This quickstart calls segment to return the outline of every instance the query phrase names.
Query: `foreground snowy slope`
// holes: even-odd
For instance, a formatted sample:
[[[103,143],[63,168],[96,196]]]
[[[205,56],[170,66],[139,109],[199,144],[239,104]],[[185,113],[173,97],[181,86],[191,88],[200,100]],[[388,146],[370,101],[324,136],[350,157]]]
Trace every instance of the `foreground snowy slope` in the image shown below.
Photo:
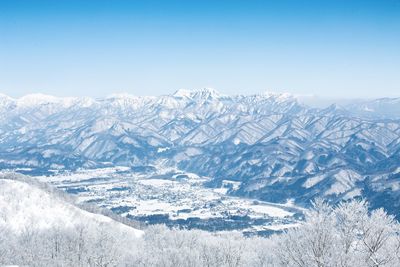
[[[156,167],[173,167],[212,178],[206,185],[217,188],[226,187],[229,194],[259,198],[268,201],[284,203],[292,199],[299,204],[308,204],[311,199],[320,196],[334,201],[360,196],[368,198],[373,207],[383,206],[392,213],[398,214],[400,203],[399,179],[400,153],[400,120],[398,99],[383,99],[359,102],[342,107],[335,105],[324,108],[312,108],[301,103],[292,95],[269,93],[245,96],[225,96],[209,88],[197,91],[178,90],[175,94],[153,97],[141,97],[126,95],[115,95],[102,99],[78,98],[60,98],[42,95],[30,95],[17,99],[0,95],[0,168],[29,168],[35,173],[51,170],[74,170],[78,168],[95,168],[107,166],[127,166],[143,170]],[[235,182],[235,188],[226,186],[225,181]]]
[[[55,193],[50,193],[33,185],[20,181],[6,179],[7,175],[0,178],[0,228],[17,234],[21,234],[27,231],[55,229],[71,229],[80,225],[84,225],[89,228],[93,229],[104,228],[111,234],[116,234],[120,236],[124,236],[139,237],[143,235],[143,232],[113,220],[105,216],[88,212],[77,207],[63,200],[61,196],[56,196]]]

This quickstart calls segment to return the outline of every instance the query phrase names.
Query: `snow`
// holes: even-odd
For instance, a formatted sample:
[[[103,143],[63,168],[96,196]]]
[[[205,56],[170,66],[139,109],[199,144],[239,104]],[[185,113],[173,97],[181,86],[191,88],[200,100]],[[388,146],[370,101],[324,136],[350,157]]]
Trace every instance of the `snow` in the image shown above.
[[[281,102],[286,101],[291,99],[295,99],[295,96],[292,94],[286,92],[282,93],[269,91],[266,91],[260,95],[265,96],[268,98],[274,98]]]
[[[266,229],[276,231],[287,230],[285,229],[295,228],[301,226],[301,224],[300,223],[297,223],[293,224],[279,224],[267,225],[262,227],[261,230],[265,230]]]
[[[118,166],[114,167],[103,168],[93,169],[82,169],[75,172],[69,172],[67,171],[62,173],[55,176],[47,177],[49,176],[38,176],[35,178],[42,182],[55,181],[77,181],[86,180],[95,177],[99,177],[109,175],[111,175],[117,172],[122,172],[130,170],[130,168],[129,167],[121,166]]]
[[[98,132],[102,132],[107,130],[111,128],[116,122],[115,120],[111,119],[103,119],[101,120],[97,120],[92,127],[90,132],[93,134]]]
[[[187,97],[187,98],[191,97],[192,91],[185,89],[178,89],[173,95],[173,96],[180,97]]]
[[[227,188],[217,188],[213,190],[215,192],[221,194],[227,194],[227,193],[229,189]]]
[[[212,88],[204,88],[197,90],[193,90],[181,89],[177,90],[172,96],[176,97],[193,98],[199,98],[203,99],[210,98],[217,98],[221,96],[221,95],[219,92]]]
[[[29,94],[22,97],[17,100],[18,105],[22,106],[26,106],[35,105],[46,103],[56,103],[60,101],[60,98],[59,98],[52,96],[38,93],[36,94]]]
[[[105,97],[107,98],[104,99],[130,99],[135,100],[139,97],[128,93],[114,93],[116,94],[111,94]]]
[[[308,178],[304,184],[303,183],[303,187],[308,188],[310,188],[314,186],[326,178],[325,177],[324,175],[318,175],[311,178]]]
[[[48,104],[57,104],[66,107],[68,107],[74,103],[77,99],[78,98],[70,97],[57,97],[49,95],[38,93],[34,93],[36,94],[29,94],[22,97],[16,100],[17,106],[21,108],[25,107],[25,108],[39,105]]]
[[[64,227],[68,228],[83,222],[91,224],[107,223],[111,227],[138,237],[143,235],[142,231],[124,225],[102,215],[94,214],[80,209],[40,189],[22,182],[13,180],[0,179],[0,225],[9,229],[17,233],[21,232],[28,228],[45,229],[49,229],[55,227]]]
[[[176,183],[175,181],[166,180],[158,179],[143,179],[145,180],[140,180],[140,183],[144,185],[155,186],[161,186],[172,185]]]
[[[339,172],[333,175],[335,181],[331,186],[325,193],[325,195],[337,195],[351,189],[354,186],[355,182],[361,179],[361,176],[357,173],[353,171],[349,170],[340,170]]]
[[[239,181],[223,180],[222,183],[223,186],[227,187],[232,186],[233,191],[234,190],[238,190],[239,189],[241,184],[243,183]]]
[[[165,165],[172,167],[179,166],[188,170],[210,176],[217,175],[209,179],[239,179],[247,182],[240,185],[240,193],[252,191],[256,195],[273,184],[273,190],[284,190],[288,184],[303,187],[289,196],[298,199],[330,194],[331,198],[355,195],[356,181],[369,182],[366,177],[353,174],[338,173],[340,169],[359,170],[364,168],[374,182],[378,184],[373,188],[385,188],[385,179],[399,164],[397,154],[400,142],[399,99],[384,99],[354,103],[353,108],[332,106],[327,109],[314,109],[297,103],[296,97],[283,93],[268,93],[255,95],[231,96],[222,95],[212,88],[196,90],[178,90],[175,94],[151,97],[124,95],[116,95],[106,98],[64,98],[39,94],[28,95],[19,99],[14,99],[0,95],[0,146],[3,152],[0,163],[8,168],[27,167],[35,168],[72,169],[79,167],[96,167],[115,164],[129,166],[152,166],[159,161],[166,161]],[[353,152],[361,146],[365,151],[353,159]],[[386,170],[378,171],[372,166],[383,166],[388,163]],[[366,112],[361,109],[365,106],[370,107],[375,112]],[[393,184],[387,190],[398,190],[398,184]],[[226,193],[227,186],[221,186],[220,193]],[[276,201],[285,201],[285,197]]]
[[[362,190],[360,188],[356,188],[352,190],[348,192],[347,192],[343,198],[343,199],[348,200],[354,198],[358,196],[362,196]]]
[[[293,214],[293,213],[286,211],[280,208],[270,206],[266,205],[254,205],[250,206],[250,209],[257,213],[265,214],[272,217],[281,217],[292,216]]]
[[[61,152],[56,149],[48,149],[43,151],[42,150],[42,154],[44,158],[50,158],[52,156],[61,154]]]
[[[136,217],[161,214],[168,215],[170,220],[185,219],[196,217],[202,219],[219,218],[223,219],[227,216],[234,215],[242,216],[247,215],[251,218],[259,219],[286,220],[280,224],[294,223],[292,210],[298,210],[292,203],[289,211],[286,205],[279,205],[252,199],[245,199],[226,195],[228,188],[238,189],[241,183],[237,181],[223,180],[221,188],[205,188],[202,183],[209,181],[210,177],[205,177],[168,167],[163,168],[161,161],[153,174],[145,174],[124,172],[120,174],[118,170],[111,168],[92,170],[82,170],[76,173],[62,174],[54,174],[53,176],[37,177],[40,181],[46,181],[59,187],[83,188],[86,190],[76,193],[81,202],[94,201],[107,208],[132,207],[129,211],[123,213],[124,216],[129,215]],[[102,179],[88,181],[89,177]],[[124,188],[124,190],[114,190],[112,189]]]

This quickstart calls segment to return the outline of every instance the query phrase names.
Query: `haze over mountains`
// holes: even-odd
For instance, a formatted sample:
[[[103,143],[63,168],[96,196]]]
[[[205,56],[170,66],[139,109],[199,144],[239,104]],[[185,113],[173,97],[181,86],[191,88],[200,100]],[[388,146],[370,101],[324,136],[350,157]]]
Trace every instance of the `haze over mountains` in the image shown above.
[[[303,205],[318,196],[335,201],[360,196],[366,197],[374,207],[383,206],[390,212],[399,216],[400,200],[400,99],[389,98],[365,101],[359,101],[342,106],[334,105],[324,108],[316,108],[305,105],[295,97],[288,94],[269,93],[245,96],[225,96],[210,88],[196,91],[179,90],[171,95],[148,97],[116,95],[101,99],[83,98],[61,98],[37,94],[14,99],[4,95],[0,96],[0,165],[1,169],[30,168],[34,173],[46,170],[74,170],[78,168],[96,168],[106,166],[130,166],[138,169],[159,168],[171,166],[212,178],[207,185],[213,187],[222,187],[225,180],[241,182],[239,187],[229,188],[229,194],[285,203],[290,200]]]

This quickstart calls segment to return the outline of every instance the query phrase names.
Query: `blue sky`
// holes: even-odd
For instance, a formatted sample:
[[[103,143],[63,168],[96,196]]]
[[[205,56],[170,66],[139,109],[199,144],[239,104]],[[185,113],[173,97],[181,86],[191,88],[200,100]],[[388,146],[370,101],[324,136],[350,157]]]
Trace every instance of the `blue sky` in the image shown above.
[[[151,0],[125,1],[120,0],[44,1],[0,0],[0,92],[16,97],[29,93],[38,92],[62,96],[92,96],[99,97],[119,92],[125,92],[138,95],[157,95],[170,93],[180,88],[192,89],[210,87],[227,94],[275,91],[338,97],[365,97],[400,96],[400,0],[352,1],[313,1],[309,0],[241,1],[230,0],[200,1],[155,1]]]

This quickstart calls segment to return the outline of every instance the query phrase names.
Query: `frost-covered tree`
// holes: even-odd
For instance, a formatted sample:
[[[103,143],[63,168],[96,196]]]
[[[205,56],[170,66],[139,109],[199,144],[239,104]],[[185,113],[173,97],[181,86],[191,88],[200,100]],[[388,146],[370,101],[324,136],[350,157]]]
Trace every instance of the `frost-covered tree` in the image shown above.
[[[399,258],[396,256],[398,251],[399,241],[399,223],[391,216],[387,214],[381,209],[375,210],[368,214],[368,207],[366,202],[354,200],[340,204],[336,208],[332,208],[321,201],[317,201],[312,209],[306,213],[305,222],[299,227],[288,231],[278,238],[276,252],[279,258],[279,264],[283,266],[315,266],[319,267],[326,266],[400,266]]]
[[[269,238],[257,237],[244,237],[239,233],[232,232],[222,233],[213,233],[196,230],[184,230],[172,229],[159,225],[146,228],[144,236],[139,238],[127,235],[124,231],[107,227],[107,224],[96,224],[83,223],[62,227],[62,223],[47,229],[38,228],[32,223],[19,232],[13,232],[4,222],[0,220],[0,265],[59,266],[142,266],[185,267],[220,266],[224,267],[255,266],[278,266],[355,267],[376,266],[394,267],[400,266],[400,225],[394,218],[380,209],[369,212],[367,203],[363,201],[348,201],[333,208],[322,201],[316,201],[311,209],[305,213],[305,220],[300,226]]]

